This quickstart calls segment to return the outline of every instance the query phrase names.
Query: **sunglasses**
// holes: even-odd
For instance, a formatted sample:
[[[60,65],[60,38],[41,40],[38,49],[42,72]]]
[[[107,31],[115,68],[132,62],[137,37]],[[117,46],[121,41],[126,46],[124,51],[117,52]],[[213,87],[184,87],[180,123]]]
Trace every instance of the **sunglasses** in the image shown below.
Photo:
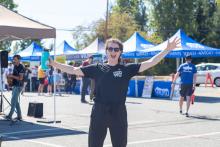
[[[118,48],[109,47],[107,50],[110,52],[114,52],[112,51],[117,52],[118,52],[122,49]]]

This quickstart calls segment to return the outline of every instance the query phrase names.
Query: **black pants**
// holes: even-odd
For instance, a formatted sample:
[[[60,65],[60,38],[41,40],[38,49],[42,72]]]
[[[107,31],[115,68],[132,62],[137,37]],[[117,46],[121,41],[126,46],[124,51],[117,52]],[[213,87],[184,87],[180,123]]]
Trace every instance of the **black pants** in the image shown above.
[[[103,147],[104,140],[106,136],[107,132],[107,128],[109,128],[112,143],[113,147],[126,147],[127,143],[127,130],[128,126],[127,121],[127,112],[125,104],[119,105],[108,105],[97,103],[95,103],[92,110],[90,123],[89,134],[89,147]]]
[[[32,86],[32,92],[38,91],[37,90],[38,86],[37,81],[37,77],[33,77],[31,78]]]
[[[88,87],[89,87],[91,82],[90,78],[84,78],[83,76],[82,80],[82,84],[81,95],[81,101],[84,101],[85,100],[85,96],[87,92]]]

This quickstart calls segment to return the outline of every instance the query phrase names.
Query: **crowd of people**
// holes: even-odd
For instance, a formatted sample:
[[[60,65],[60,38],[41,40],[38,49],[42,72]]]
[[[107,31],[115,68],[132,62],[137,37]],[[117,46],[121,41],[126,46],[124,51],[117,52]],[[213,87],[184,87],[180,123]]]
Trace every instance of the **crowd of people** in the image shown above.
[[[21,95],[22,95],[26,92],[24,91],[33,92],[38,92],[38,95],[43,95],[45,94],[52,95],[54,87],[54,76],[57,76],[55,77],[56,87],[56,92],[60,95],[62,94],[60,93],[74,94],[76,83],[77,78],[76,75],[72,75],[64,73],[63,73],[59,70],[54,71],[53,67],[49,66],[48,70],[43,70],[41,69],[41,65],[37,66],[37,65],[32,67],[31,68],[29,64],[25,64],[21,63],[24,67],[24,80],[23,78],[24,83],[21,91]],[[3,74],[2,75],[3,80],[2,81],[2,89],[3,91],[7,90],[8,91],[12,89],[12,84],[11,86],[9,82],[7,76],[13,73],[13,71],[14,65],[10,62],[9,62],[8,66],[9,67],[2,70]]]

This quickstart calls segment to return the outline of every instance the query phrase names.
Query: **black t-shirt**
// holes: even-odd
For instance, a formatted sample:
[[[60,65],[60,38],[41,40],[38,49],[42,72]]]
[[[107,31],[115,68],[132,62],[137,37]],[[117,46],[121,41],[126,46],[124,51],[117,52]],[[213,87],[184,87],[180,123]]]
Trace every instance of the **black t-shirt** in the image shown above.
[[[25,70],[24,75],[23,79],[24,77],[24,82],[28,82],[29,80],[29,74],[32,72],[28,69],[23,69]]]
[[[23,65],[21,64],[20,63],[17,67],[16,64],[13,69],[13,75],[16,76],[20,76],[18,75],[23,74],[24,76],[25,70],[25,69]],[[24,82],[24,80],[19,80],[13,79],[13,86],[18,86],[22,87]]]
[[[83,72],[85,77],[91,78],[95,80],[95,97],[94,101],[97,102],[105,104],[121,104],[125,103],[129,82],[130,79],[138,73],[141,64],[137,64],[133,63],[131,64],[127,64],[123,65],[119,64],[115,66],[111,66],[107,64],[94,64],[83,67],[81,67],[82,72]]]

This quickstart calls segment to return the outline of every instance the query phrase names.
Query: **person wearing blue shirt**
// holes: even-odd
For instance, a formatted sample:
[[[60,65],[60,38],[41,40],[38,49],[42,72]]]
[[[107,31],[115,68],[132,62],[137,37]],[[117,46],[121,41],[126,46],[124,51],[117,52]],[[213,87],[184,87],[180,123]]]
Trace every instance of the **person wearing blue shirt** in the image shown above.
[[[123,51],[123,45],[121,41],[117,39],[110,39],[106,41],[105,50],[107,57],[107,62],[103,63],[93,64],[82,67],[79,68],[61,64],[50,59],[50,65],[63,71],[70,74],[74,74],[80,76],[91,78],[95,80],[95,94],[94,103],[91,114],[90,126],[89,128],[88,147],[102,147],[108,130],[109,129],[111,137],[112,145],[114,147],[127,147],[127,131],[128,127],[127,116],[127,112],[125,104],[127,91],[129,82],[130,79],[137,74],[146,70],[155,65],[165,57],[172,49],[180,47],[180,39],[176,38],[171,41],[167,43],[167,47],[161,52],[150,59],[146,61],[140,63],[120,64],[120,57]]]
[[[180,94],[181,96],[179,102],[180,112],[182,115],[182,109],[184,98],[186,98],[187,109],[186,110],[186,114],[187,118],[189,116],[188,112],[190,107],[190,99],[192,94],[195,89],[196,81],[196,75],[197,71],[195,65],[191,63],[192,59],[191,55],[187,55],[185,59],[186,61],[185,63],[181,64],[176,73],[173,81],[172,88],[174,87],[175,82],[178,77],[180,77],[181,83]]]

